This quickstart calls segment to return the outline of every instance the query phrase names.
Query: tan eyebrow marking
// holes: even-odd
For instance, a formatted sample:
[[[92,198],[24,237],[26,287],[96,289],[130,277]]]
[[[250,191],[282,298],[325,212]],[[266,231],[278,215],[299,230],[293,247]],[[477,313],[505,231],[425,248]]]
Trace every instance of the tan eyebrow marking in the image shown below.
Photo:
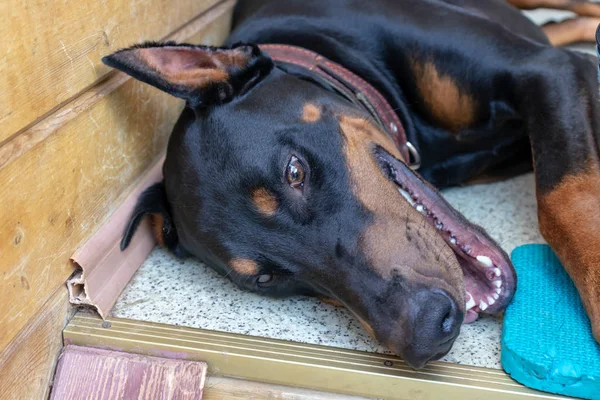
[[[254,275],[258,273],[258,267],[257,263],[251,260],[247,259],[238,258],[234,258],[230,263],[231,267],[238,273],[244,275]]]
[[[308,123],[313,123],[317,121],[321,118],[321,109],[317,106],[314,104],[310,103],[306,103],[303,108],[302,117],[302,121]]]
[[[253,190],[251,195],[253,203],[260,212],[265,215],[270,216],[274,214],[279,204],[274,194],[264,187],[260,187]]]

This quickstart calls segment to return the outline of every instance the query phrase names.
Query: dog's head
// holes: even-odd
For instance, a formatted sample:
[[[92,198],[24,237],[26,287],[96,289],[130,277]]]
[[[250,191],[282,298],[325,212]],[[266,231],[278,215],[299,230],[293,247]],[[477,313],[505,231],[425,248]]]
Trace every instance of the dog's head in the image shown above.
[[[122,243],[126,247],[142,215],[153,214],[158,222],[159,240],[176,253],[188,253],[201,258],[243,288],[267,295],[309,294],[336,299],[349,308],[371,334],[416,368],[449,352],[464,320],[474,320],[481,311],[495,313],[505,308],[515,288],[514,272],[506,254],[479,228],[471,224],[447,204],[437,192],[406,166],[393,141],[362,111],[348,101],[318,85],[275,67],[271,59],[255,45],[214,48],[166,43],[145,45],[120,51],[103,59],[106,63],[188,102],[171,136],[164,168],[164,181],[144,192]]]

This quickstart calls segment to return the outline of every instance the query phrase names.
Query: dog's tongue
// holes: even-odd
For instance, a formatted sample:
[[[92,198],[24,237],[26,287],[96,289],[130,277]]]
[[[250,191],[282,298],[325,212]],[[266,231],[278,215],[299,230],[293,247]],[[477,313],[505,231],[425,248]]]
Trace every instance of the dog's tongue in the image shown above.
[[[397,185],[402,196],[418,211],[422,214],[431,225],[437,228],[439,233],[455,253],[463,271],[466,291],[466,309],[465,322],[473,322],[480,312],[495,313],[502,311],[510,301],[516,286],[516,274],[508,256],[482,228],[471,223],[442,197],[437,190],[402,162],[398,160],[381,148],[376,148],[375,156],[389,176]]]
[[[464,323],[469,324],[467,323],[471,323],[478,319],[479,314],[478,313],[478,312],[471,310],[467,310],[467,311],[464,318]]]

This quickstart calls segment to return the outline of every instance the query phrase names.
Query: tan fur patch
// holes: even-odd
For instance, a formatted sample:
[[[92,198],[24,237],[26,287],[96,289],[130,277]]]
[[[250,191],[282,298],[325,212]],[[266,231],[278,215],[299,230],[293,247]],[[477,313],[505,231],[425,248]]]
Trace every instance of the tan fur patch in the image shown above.
[[[304,105],[302,115],[302,121],[308,123],[313,123],[317,121],[321,118],[321,109],[317,106],[311,103],[308,103]]]
[[[462,272],[452,251],[433,227],[427,223],[421,215],[398,193],[396,185],[384,175],[372,154],[373,145],[378,144],[399,159],[402,159],[394,143],[371,123],[360,118],[341,116],[340,121],[341,131],[346,139],[345,156],[349,171],[354,194],[367,210],[373,214],[374,220],[364,233],[361,247],[373,266],[382,276],[387,277],[391,274],[392,269],[396,269],[408,279],[445,290],[456,298],[462,299],[465,293],[460,291],[463,284]]]
[[[600,341],[600,166],[596,163],[592,163],[585,173],[567,176],[550,192],[546,194],[538,194],[538,214],[541,233],[555,251],[574,282],[582,298],[585,307],[591,320],[596,339]]]
[[[253,190],[252,195],[251,193],[252,200],[257,209],[263,214],[268,216],[272,216],[276,211],[278,206],[278,202],[274,194],[265,188],[261,187]]]
[[[455,133],[470,126],[475,122],[477,103],[473,97],[460,88],[454,80],[449,76],[441,74],[433,63],[429,62],[423,63],[412,61],[413,71],[415,75],[417,88],[429,112],[436,122],[445,128]]]
[[[339,301],[339,300],[331,298],[325,297],[320,297],[319,299],[324,303],[326,303],[332,305],[336,307],[344,307],[344,304]]]
[[[371,325],[364,320],[360,318],[355,315],[355,316],[361,324],[365,330],[373,339],[377,340],[377,338],[374,330]]]
[[[230,262],[230,266],[238,273],[244,275],[256,275],[258,272],[258,267],[257,263],[249,259],[245,259],[235,258]]]
[[[151,220],[151,224],[154,235],[158,243],[161,247],[165,246],[164,242],[163,231],[162,231],[164,223],[164,218],[162,215],[158,214],[151,214],[150,216]]]

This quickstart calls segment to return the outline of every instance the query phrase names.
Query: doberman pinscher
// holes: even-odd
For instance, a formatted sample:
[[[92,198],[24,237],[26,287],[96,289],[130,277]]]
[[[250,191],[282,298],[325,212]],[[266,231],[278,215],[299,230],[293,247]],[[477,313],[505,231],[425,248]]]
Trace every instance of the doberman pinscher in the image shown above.
[[[598,152],[600,115],[596,58],[552,45],[593,38],[600,5],[572,0],[311,0],[241,0],[234,13],[234,30],[224,48],[170,43],[149,43],[122,50],[104,58],[104,62],[187,102],[171,135],[164,167],[164,180],[143,193],[121,244],[126,248],[142,216],[152,214],[159,241],[178,256],[191,255],[199,258],[245,289],[272,296],[312,295],[335,300],[349,309],[373,336],[417,368],[448,353],[463,323],[475,320],[481,312],[499,314],[510,301],[517,283],[510,259],[484,230],[468,222],[439,195],[435,188],[461,184],[482,176],[492,180],[533,169],[536,179],[540,229],[576,283],[591,320],[595,337],[600,339],[600,173]],[[546,6],[573,10],[580,18],[539,28],[514,8]]]

